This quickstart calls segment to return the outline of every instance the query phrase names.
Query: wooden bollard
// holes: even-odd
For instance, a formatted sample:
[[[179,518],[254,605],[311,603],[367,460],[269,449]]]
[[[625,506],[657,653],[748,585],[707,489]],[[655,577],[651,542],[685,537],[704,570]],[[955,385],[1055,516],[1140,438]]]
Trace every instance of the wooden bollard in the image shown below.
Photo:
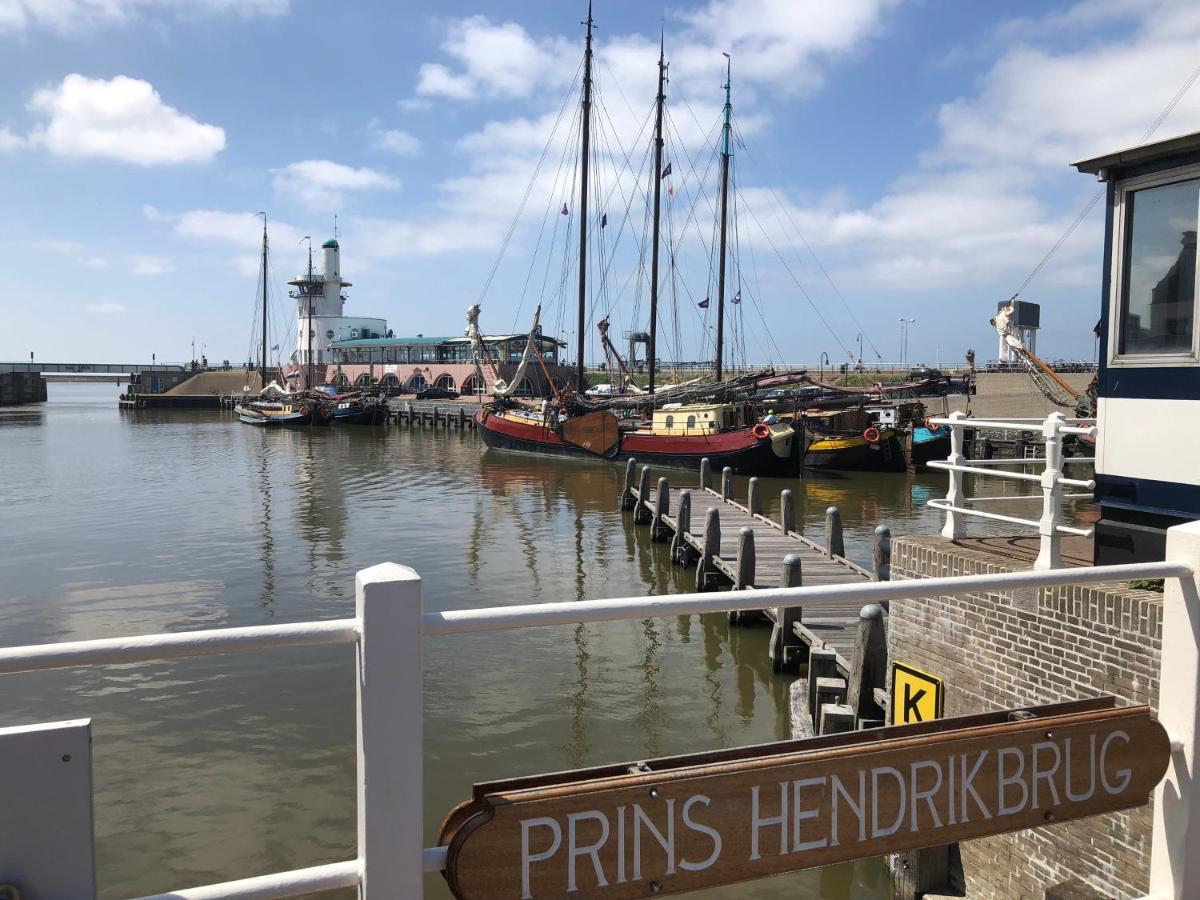
[[[754,529],[747,526],[740,529],[739,534],[736,565],[736,580],[734,586],[734,590],[742,590],[754,587],[756,567],[754,535]]]
[[[886,627],[883,608],[875,603],[861,607],[850,665],[850,675],[846,702],[854,711],[856,718],[877,719],[881,713],[875,702],[875,688],[885,688],[888,669],[888,656]]]
[[[830,556],[844,556],[844,545],[842,523],[839,509],[835,506],[829,506],[826,511],[825,529],[826,533],[826,549]]]
[[[669,486],[667,477],[660,477],[658,481],[651,522],[650,535],[652,541],[660,542],[666,539],[668,535],[668,530],[662,520],[663,515],[669,515]]]
[[[636,459],[631,457],[627,461],[624,484],[621,496],[621,509],[627,511],[633,509],[635,501],[633,494],[636,472]]]
[[[650,521],[652,514],[647,499],[649,493],[650,475],[650,466],[644,466],[640,471],[638,486],[637,500],[634,512],[634,520],[636,524],[644,524]]]
[[[889,526],[879,525],[874,529],[873,545],[874,581],[890,581],[891,551],[891,538]]]
[[[700,489],[705,490],[711,488],[712,482],[711,464],[709,458],[706,457],[701,459],[700,466]]]
[[[697,572],[696,577],[698,590],[705,591],[709,589],[709,583],[715,575],[715,569],[713,565],[713,558],[719,556],[720,550],[721,536],[718,506],[714,506],[707,509],[703,539],[703,549],[697,565]]]
[[[676,528],[672,539],[670,551],[672,560],[678,565],[686,565],[690,560],[692,549],[685,539],[690,532],[691,491],[686,489],[681,491],[678,511],[676,515]]]
[[[853,713],[849,706],[832,703],[823,703],[820,708],[816,731],[821,736],[853,731],[855,720]]]
[[[432,425],[436,428],[439,422],[439,411],[437,406],[435,405],[432,410]]]
[[[795,532],[795,507],[793,495],[791,489],[785,489],[781,491],[780,500],[780,522],[782,529],[785,534]]]
[[[409,426],[413,426],[414,410],[413,405],[411,401],[406,401],[405,406],[406,422]]]
[[[780,672],[793,670],[806,659],[800,651],[806,651],[807,647],[795,632],[795,625],[802,621],[802,608],[798,606],[776,607],[769,649],[769,658],[772,664],[773,671]],[[797,554],[789,554],[784,557],[779,587],[783,588],[802,587],[802,557]]]
[[[758,516],[762,515],[762,499],[759,487],[759,479],[756,477],[751,477],[749,481],[747,503],[748,512],[753,516]]]
[[[722,500],[727,501],[732,499],[733,495],[733,469],[730,467],[725,467],[722,471],[722,475],[721,494]]]
[[[466,426],[466,416],[465,407],[459,407],[458,425],[461,430],[465,430]]]

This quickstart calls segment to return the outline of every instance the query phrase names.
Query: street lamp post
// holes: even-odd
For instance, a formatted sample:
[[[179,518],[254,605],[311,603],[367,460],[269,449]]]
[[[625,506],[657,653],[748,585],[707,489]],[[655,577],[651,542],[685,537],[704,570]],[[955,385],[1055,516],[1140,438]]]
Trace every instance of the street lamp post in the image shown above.
[[[827,352],[822,352],[819,361],[820,368],[819,375],[819,379],[823,381],[823,372],[824,366],[830,364],[830,358]]]
[[[863,336],[861,332],[857,334],[858,350],[856,369],[860,372],[863,368],[863,355],[862,346]]]
[[[899,317],[898,321],[900,326],[900,361],[902,369],[906,365],[907,359],[908,337],[909,328],[918,321],[914,318]]]

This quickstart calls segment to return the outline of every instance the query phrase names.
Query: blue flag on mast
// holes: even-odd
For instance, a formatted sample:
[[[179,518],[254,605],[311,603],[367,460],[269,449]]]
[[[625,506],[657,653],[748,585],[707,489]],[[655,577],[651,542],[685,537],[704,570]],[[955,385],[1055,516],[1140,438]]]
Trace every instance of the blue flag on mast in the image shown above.
[[[739,290],[732,299],[732,303],[736,305],[736,304],[740,304],[741,300],[741,295]]]
[[[710,302],[710,298],[706,297],[704,300],[698,303],[698,307],[704,309],[709,308]]]
[[[606,227],[607,223],[607,215],[606,213],[601,216],[600,226],[602,229]]]
[[[665,178],[672,174],[672,165],[669,161],[662,171],[661,178]]]
[[[564,203],[561,210],[561,214],[565,216],[569,214],[568,206]]]

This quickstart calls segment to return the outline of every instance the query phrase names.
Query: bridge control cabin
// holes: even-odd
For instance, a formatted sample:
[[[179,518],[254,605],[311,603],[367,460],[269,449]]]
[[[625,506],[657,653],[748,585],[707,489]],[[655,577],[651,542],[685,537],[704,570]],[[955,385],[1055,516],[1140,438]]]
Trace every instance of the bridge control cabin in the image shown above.
[[[1197,329],[1197,233],[1200,228],[1200,136],[1198,132],[1075,162],[1076,169],[1108,183],[1097,410],[1096,495],[1102,514],[1095,531],[1095,563],[1102,564],[1163,559],[1167,527],[1200,517],[1200,333]]]

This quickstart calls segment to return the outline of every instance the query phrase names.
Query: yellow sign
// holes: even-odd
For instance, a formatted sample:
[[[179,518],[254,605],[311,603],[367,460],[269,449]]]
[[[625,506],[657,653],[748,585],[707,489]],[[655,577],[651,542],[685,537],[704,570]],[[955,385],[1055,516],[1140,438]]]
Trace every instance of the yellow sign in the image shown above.
[[[924,722],[939,718],[943,715],[944,683],[941,679],[901,663],[893,663],[891,691],[892,703],[892,724],[897,725]]]

